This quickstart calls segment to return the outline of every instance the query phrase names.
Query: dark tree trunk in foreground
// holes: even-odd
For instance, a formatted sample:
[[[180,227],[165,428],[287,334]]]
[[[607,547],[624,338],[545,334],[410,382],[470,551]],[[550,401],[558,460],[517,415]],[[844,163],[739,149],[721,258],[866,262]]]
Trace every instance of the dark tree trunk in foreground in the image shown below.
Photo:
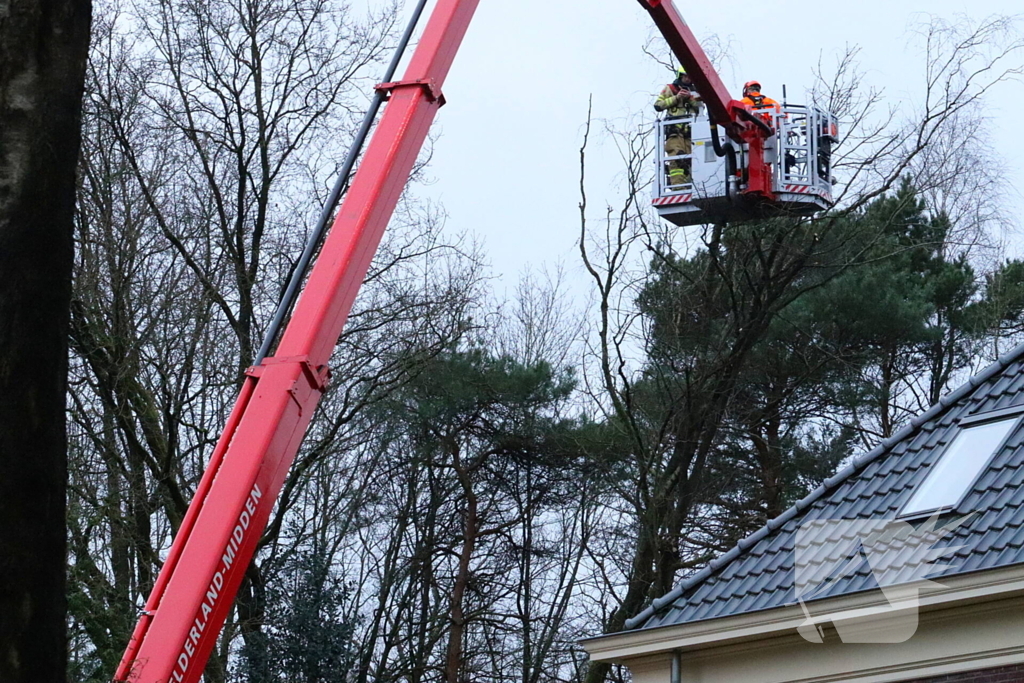
[[[0,680],[4,683],[48,683],[66,680],[65,505],[67,443],[64,414],[67,373],[67,344],[73,250],[72,232],[81,104],[91,13],[90,0],[0,0]]]

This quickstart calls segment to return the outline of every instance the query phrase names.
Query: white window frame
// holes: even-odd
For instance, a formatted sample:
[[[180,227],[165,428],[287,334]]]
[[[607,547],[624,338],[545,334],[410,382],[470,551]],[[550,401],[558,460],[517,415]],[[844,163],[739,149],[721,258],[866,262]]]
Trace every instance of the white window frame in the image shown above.
[[[959,509],[965,500],[973,491],[977,483],[989,468],[993,460],[1005,447],[1007,443],[1020,426],[1024,412],[1024,405],[1007,408],[964,417],[960,419],[957,431],[938,456],[928,467],[928,471],[919,485],[915,487],[910,497],[902,507],[897,516],[901,518],[916,518]],[[909,509],[917,495],[935,472],[937,466],[941,463],[957,440],[969,429],[996,422],[1010,422],[1009,428],[991,452],[975,475],[952,504],[925,509],[913,510]]]

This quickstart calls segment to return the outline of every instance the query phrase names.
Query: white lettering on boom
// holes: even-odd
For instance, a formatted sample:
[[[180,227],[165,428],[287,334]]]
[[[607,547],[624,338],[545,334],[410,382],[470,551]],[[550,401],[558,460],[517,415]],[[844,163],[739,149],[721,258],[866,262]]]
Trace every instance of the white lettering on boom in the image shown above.
[[[260,500],[264,496],[258,485],[254,484],[229,538],[228,543],[222,556],[220,566],[211,579],[197,615],[178,656],[175,669],[172,673],[174,682],[182,683],[193,660],[194,655],[199,649],[198,644],[206,629],[210,616],[215,612],[219,601],[222,597],[222,590],[226,575],[232,567]],[[209,637],[215,637],[216,633],[211,633]]]

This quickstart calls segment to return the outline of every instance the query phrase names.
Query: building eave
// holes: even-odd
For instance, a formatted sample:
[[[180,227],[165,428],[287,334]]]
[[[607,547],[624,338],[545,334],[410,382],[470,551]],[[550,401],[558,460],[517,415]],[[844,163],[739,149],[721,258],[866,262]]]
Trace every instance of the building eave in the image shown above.
[[[637,657],[669,652],[685,652],[794,634],[799,626],[809,623],[803,608],[798,603],[784,607],[682,624],[630,631],[586,639],[580,642],[594,662],[619,662]],[[878,591],[850,594],[805,603],[813,622],[884,623],[914,610],[925,612],[1024,595],[1024,564],[943,577],[942,583],[908,584],[906,588],[920,587],[919,595],[892,604]]]

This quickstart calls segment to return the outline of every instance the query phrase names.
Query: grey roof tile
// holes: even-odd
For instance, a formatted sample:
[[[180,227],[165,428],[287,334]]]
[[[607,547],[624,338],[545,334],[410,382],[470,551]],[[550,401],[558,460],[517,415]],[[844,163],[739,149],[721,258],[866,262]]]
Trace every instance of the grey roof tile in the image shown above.
[[[1012,478],[1014,472],[1014,468],[1006,467],[997,467],[994,463],[984,472],[974,484],[971,491],[973,492],[991,489],[1003,489]]]
[[[1003,409],[1021,404],[1018,395],[1007,393],[997,398],[992,405],[994,409]]]
[[[1008,485],[1018,488],[1024,487],[1024,467],[1020,468],[1014,468],[1015,470],[1014,474]],[[1024,461],[1024,451],[1018,450],[1018,456]]]
[[[1018,362],[1009,366],[1003,376],[1011,378],[1010,386],[1004,390],[1005,394],[1011,395],[1019,400],[1018,394],[1024,387],[1024,373],[1020,373],[1024,365]]]
[[[946,444],[950,436],[948,429],[938,429],[931,432],[925,442],[918,448],[913,449],[915,452],[920,451],[934,451],[937,447]]]
[[[1024,404],[1024,345],[1020,345],[916,418],[874,450],[859,457],[825,484],[711,565],[683,580],[670,592],[627,623],[627,628],[645,628],[703,620],[781,606],[795,602],[794,548],[800,524],[814,520],[894,517],[958,431],[957,424],[962,417]],[[952,568],[939,571],[943,576],[1024,562],[1024,427],[1017,429],[965,497],[960,512],[978,511],[977,515],[935,546],[963,546],[953,557]],[[811,599],[877,589],[878,581],[867,565],[859,567],[813,594]],[[917,578],[912,551],[895,548],[883,552],[885,581]],[[828,559],[828,550],[820,549],[814,554],[822,562]]]
[[[893,491],[901,491],[914,485],[917,481],[919,468],[907,468],[893,473],[889,483],[889,489]]]
[[[991,548],[997,550],[1001,550],[1008,547],[1020,547],[1024,541],[1021,537],[1021,531],[1019,527],[1007,527],[993,537],[991,544]]]
[[[1019,370],[1019,364],[1015,363],[1006,369],[1008,371],[1001,375],[990,387],[987,392],[987,396],[995,397],[1003,395],[1010,387],[1016,378],[1010,373]]]
[[[992,557],[990,566],[1004,566],[1024,562],[1024,549],[1019,545],[1012,545],[1006,547]]]
[[[742,580],[735,590],[736,594],[740,594],[740,595],[754,592],[758,585],[762,581],[762,577],[758,574],[750,574]]]
[[[982,511],[994,509],[997,500],[1004,492],[1004,490],[997,490],[987,489],[985,490],[972,492],[965,500],[961,508],[962,512]]]
[[[1015,487],[1007,487],[997,491],[998,493],[993,503],[991,503],[990,507],[997,509],[1001,508],[1011,503],[1019,494],[1019,490]]]
[[[961,562],[957,564],[956,571],[947,573],[946,575],[969,572],[993,566],[991,562],[991,557],[986,553],[978,553],[974,554],[968,554]]]
[[[1019,445],[1015,445],[1008,444],[1009,447],[1002,450],[993,458],[990,467],[995,468],[1004,468],[1010,466],[1014,471],[1019,469],[1012,465],[1022,459],[1021,448]]]
[[[878,500],[868,497],[863,497],[851,502],[843,509],[842,519],[853,519],[871,516],[876,511]]]
[[[1000,510],[987,510],[981,518],[974,523],[980,528],[986,528],[997,531],[1010,526],[1017,527],[1021,524],[1020,520],[1024,515],[1018,506],[1007,506]]]
[[[787,600],[791,593],[791,583],[782,590],[778,586],[752,595],[750,599],[748,611],[760,610],[780,604],[786,604]]]

